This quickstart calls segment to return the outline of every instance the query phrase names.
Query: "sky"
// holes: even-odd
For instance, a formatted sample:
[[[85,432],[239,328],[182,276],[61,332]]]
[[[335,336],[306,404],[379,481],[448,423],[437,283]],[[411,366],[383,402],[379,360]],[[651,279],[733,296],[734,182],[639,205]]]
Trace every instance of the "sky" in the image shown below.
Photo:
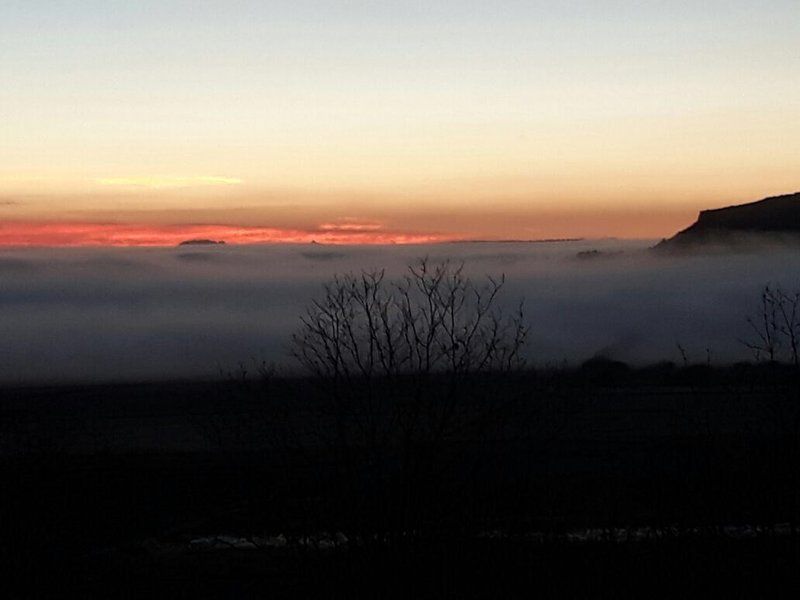
[[[208,237],[232,242],[423,243],[456,239],[531,239],[573,237],[661,238],[691,224],[697,211],[800,190],[800,4],[795,0],[716,0],[414,1],[362,1],[2,0],[0,14],[0,245],[170,245],[187,238]]]

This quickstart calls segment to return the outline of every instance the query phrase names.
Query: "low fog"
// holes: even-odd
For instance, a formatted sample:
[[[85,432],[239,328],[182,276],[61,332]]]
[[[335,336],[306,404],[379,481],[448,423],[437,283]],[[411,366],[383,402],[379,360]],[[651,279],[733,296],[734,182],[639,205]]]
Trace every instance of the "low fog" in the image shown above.
[[[508,278],[502,301],[510,307],[524,297],[531,332],[528,354],[533,365],[576,364],[597,355],[638,364],[681,359],[676,345],[680,343],[693,361],[704,362],[710,349],[712,363],[721,364],[753,358],[740,340],[750,336],[745,318],[756,310],[761,287],[769,282],[793,289],[800,286],[800,253],[789,249],[733,254],[718,253],[676,257],[656,256],[646,250],[653,242],[624,242],[612,240],[550,243],[472,243],[423,246],[344,247],[316,245],[187,247],[146,249],[17,249],[0,251],[0,380],[6,383],[40,383],[217,377],[242,363],[248,368],[261,361],[274,362],[288,371],[295,367],[288,353],[288,342],[303,309],[333,274],[385,267],[389,276],[401,276],[407,264],[422,257],[463,261],[472,278],[505,273]]]

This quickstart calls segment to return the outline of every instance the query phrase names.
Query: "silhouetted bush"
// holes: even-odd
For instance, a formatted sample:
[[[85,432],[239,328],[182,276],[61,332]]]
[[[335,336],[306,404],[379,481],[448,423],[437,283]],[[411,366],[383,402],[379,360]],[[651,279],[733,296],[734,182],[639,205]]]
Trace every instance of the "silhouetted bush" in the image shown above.
[[[338,276],[325,287],[324,296],[311,304],[293,341],[293,353],[318,385],[322,397],[319,435],[334,458],[334,487],[341,492],[338,501],[350,507],[352,529],[382,530],[406,536],[441,526],[443,517],[458,514],[447,504],[455,499],[451,473],[469,468],[459,440],[480,437],[497,424],[517,394],[513,375],[524,367],[523,348],[527,332],[521,305],[514,315],[506,316],[496,306],[505,279],[489,278],[480,286],[464,275],[462,267],[445,262],[433,265],[424,259],[409,267],[407,275],[398,281],[386,281],[383,271]]]

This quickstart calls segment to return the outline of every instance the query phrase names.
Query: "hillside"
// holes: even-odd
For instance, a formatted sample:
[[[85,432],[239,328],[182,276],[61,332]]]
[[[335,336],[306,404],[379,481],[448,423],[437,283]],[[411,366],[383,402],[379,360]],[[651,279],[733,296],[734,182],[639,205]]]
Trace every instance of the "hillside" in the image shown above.
[[[767,198],[759,201],[717,209],[701,211],[696,222],[671,238],[664,240],[655,247],[660,250],[679,250],[697,246],[714,244],[725,245],[736,245],[765,237],[784,241],[788,239],[800,241],[800,192],[791,194]]]

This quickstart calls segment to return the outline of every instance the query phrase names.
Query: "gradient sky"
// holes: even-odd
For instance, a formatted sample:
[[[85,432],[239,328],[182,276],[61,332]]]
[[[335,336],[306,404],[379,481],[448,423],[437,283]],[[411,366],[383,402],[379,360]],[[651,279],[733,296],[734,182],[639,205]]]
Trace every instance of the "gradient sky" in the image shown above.
[[[800,2],[793,0],[668,1],[664,0],[366,2],[258,1],[2,0],[0,16],[0,244],[170,243],[189,235],[224,237],[230,241],[406,242],[456,238],[663,237],[691,223],[697,210],[800,190]]]

